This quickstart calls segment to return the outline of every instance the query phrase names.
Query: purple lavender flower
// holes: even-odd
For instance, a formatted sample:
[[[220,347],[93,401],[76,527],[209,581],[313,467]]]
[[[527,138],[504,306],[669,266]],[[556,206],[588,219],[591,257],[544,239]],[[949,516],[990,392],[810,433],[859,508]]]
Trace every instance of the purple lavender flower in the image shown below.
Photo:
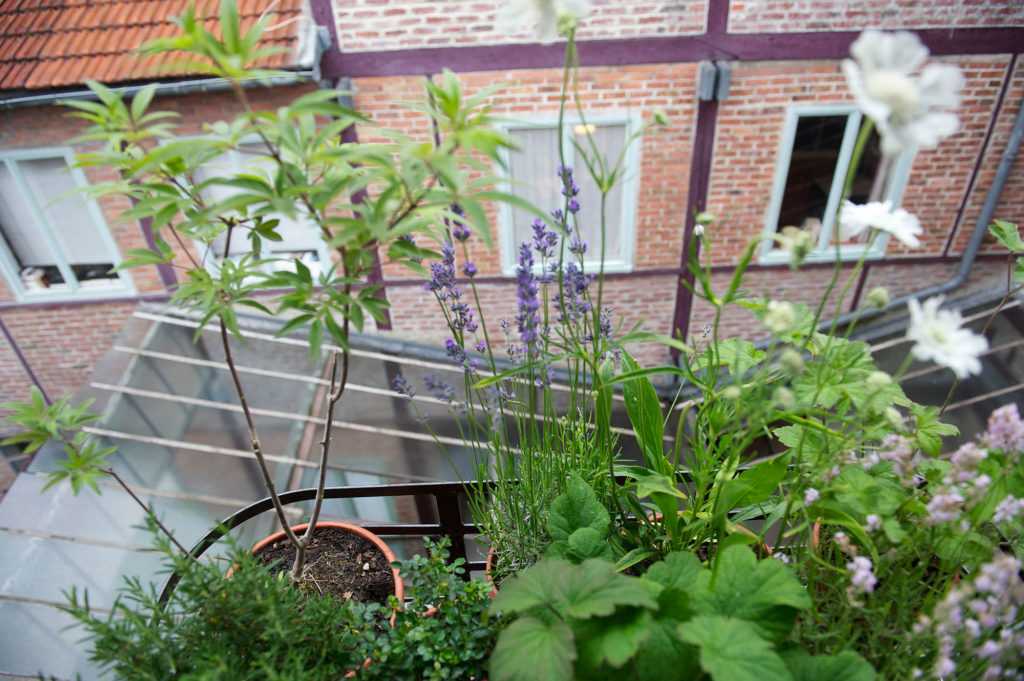
[[[465,352],[461,346],[452,338],[448,338],[445,342],[445,350],[447,355],[452,359],[460,364],[464,362],[466,358]]]
[[[454,227],[452,230],[452,237],[459,242],[464,242],[468,240],[472,233],[469,227],[460,222],[456,222]]]
[[[393,390],[410,399],[415,396],[415,391],[405,378],[403,374],[399,373],[393,380],[391,385]]]
[[[454,247],[449,243],[445,243],[441,248],[442,258],[440,262],[430,263],[431,279],[426,285],[426,289],[435,293],[441,301],[448,299],[457,288],[456,284]],[[462,293],[458,293],[455,298],[459,297]]]
[[[578,213],[581,207],[577,199],[573,198],[568,201],[568,209],[570,213],[574,214]]]
[[[591,304],[585,299],[585,294],[592,280],[591,276],[585,274],[575,262],[567,262],[561,293],[556,296],[556,300],[560,314],[559,321],[563,323],[572,323],[591,310]]]
[[[527,347],[533,344],[538,340],[539,311],[540,307],[539,296],[539,286],[533,271],[534,263],[533,255],[528,243],[521,243],[518,265],[516,270],[517,280],[517,293],[518,311],[516,319],[520,339]]]
[[[565,183],[561,192],[564,197],[574,197],[578,195],[580,191],[580,188],[574,180],[570,177]]]
[[[463,272],[466,277],[471,278],[475,277],[478,272],[476,265],[471,261],[467,261],[463,266]]]
[[[476,352],[482,353],[486,352],[487,348],[485,341],[480,340],[474,345]]]
[[[588,246],[587,242],[575,237],[570,243],[568,248],[570,252],[578,256],[583,256],[587,251]]]
[[[545,223],[539,219],[535,219],[531,225],[533,232],[533,237],[532,241],[533,247],[541,257],[543,259],[551,257],[554,253],[554,249],[558,244],[558,235],[554,231],[550,231]]]
[[[454,390],[453,386],[431,374],[427,374],[422,378],[427,389],[435,398],[451,403],[454,399]]]
[[[557,224],[565,225],[565,215],[562,209],[556,209],[551,212],[552,217]]]

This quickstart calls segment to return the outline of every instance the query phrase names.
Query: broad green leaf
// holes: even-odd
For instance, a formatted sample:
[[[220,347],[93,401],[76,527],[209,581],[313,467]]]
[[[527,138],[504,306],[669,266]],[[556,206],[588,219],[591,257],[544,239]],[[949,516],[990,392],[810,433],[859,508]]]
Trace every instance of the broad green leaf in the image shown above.
[[[811,601],[804,587],[788,567],[779,561],[772,559],[758,560],[752,550],[743,545],[733,545],[723,550],[717,558],[716,575],[705,569],[698,576],[693,593],[693,606],[698,613],[738,618],[750,622],[763,638],[783,641],[792,627],[798,610],[810,607]]]
[[[663,616],[659,613],[653,618],[648,636],[642,645],[633,663],[639,681],[692,681],[699,677],[698,649],[680,639],[678,632],[679,620]]]
[[[611,546],[608,542],[607,535],[591,527],[582,527],[572,533],[567,542],[569,553],[574,560],[580,561],[592,558],[611,558]]]
[[[642,609],[627,609],[606,617],[590,619],[577,626],[575,630],[579,659],[578,663],[580,674],[584,676],[591,675],[595,672],[607,671],[607,667],[620,668],[635,656],[640,646],[649,636],[653,620],[650,612]]]
[[[610,615],[619,606],[632,606],[653,609],[657,607],[657,597],[661,589],[660,585],[619,574],[612,563],[600,559],[588,560],[577,566],[563,560],[548,558],[531,566],[503,584],[491,607],[492,612],[514,613],[530,611],[534,609],[552,609],[565,617],[580,619]]]
[[[490,660],[490,675],[496,681],[573,681],[573,666],[576,656],[573,632],[567,624],[558,620],[547,622],[530,616],[515,621],[501,632]]]
[[[730,373],[736,377],[742,376],[762,361],[766,355],[764,351],[758,350],[754,344],[748,341],[736,338],[722,340],[718,345],[718,365],[727,367]],[[707,368],[715,362],[710,350],[698,358],[697,364],[702,368]]]
[[[640,469],[631,466],[627,476],[635,480],[636,484],[635,492],[638,498],[643,499],[658,494],[671,496],[683,500],[687,498],[685,493],[678,488],[673,477],[644,469]]]
[[[603,536],[607,536],[610,520],[608,512],[597,498],[591,487],[578,475],[575,475],[568,480],[565,492],[554,500],[550,510],[548,525],[552,539],[556,541],[568,541],[570,536],[577,530],[584,527],[592,528]]]
[[[871,665],[854,651],[843,651],[837,655],[827,656],[812,656],[800,649],[783,652],[782,657],[792,676],[794,681],[874,681],[877,675]]]
[[[751,623],[738,619],[713,615],[697,617],[678,626],[679,635],[685,641],[699,647],[700,666],[716,681],[792,681],[792,677],[781,657],[776,653],[771,644],[760,636],[758,631]]]

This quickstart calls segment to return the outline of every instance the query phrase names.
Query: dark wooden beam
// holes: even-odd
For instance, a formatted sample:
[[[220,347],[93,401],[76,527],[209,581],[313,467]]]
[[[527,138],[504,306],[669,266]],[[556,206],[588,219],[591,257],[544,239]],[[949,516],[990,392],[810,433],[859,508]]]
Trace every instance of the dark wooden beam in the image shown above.
[[[592,40],[579,42],[580,63],[584,66],[618,66],[636,64],[693,62],[705,60],[762,61],[791,60],[839,59],[848,57],[850,44],[858,37],[859,31],[768,33],[708,33],[700,35]],[[458,72],[496,71],[561,67],[565,47],[560,45],[507,44],[503,45],[481,45],[354,52],[324,58],[322,65],[326,76],[371,77],[432,74],[448,69]],[[1016,54],[1024,50],[1024,27],[996,27],[961,29],[926,29],[915,31],[934,55]],[[709,15],[709,29],[716,29],[723,25],[720,13]]]

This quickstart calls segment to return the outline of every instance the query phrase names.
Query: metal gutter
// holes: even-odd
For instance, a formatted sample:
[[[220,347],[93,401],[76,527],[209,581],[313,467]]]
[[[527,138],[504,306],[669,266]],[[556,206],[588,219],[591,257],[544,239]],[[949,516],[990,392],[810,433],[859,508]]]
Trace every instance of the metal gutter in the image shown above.
[[[177,96],[189,94],[226,91],[231,89],[232,85],[230,80],[222,78],[197,79],[157,83],[156,95],[173,95]],[[0,99],[0,109],[10,109],[46,105],[65,100],[96,100],[97,98],[91,90],[81,89],[72,91],[52,92],[42,94]],[[242,86],[248,88],[260,86],[277,87],[317,81],[318,74],[314,68],[269,77],[242,81]],[[149,83],[110,88],[125,97],[133,95],[149,85]]]

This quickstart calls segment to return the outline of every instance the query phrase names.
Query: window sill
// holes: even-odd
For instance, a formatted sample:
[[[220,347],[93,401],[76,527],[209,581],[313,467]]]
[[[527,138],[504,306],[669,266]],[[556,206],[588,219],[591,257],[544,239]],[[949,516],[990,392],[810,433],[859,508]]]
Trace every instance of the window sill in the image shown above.
[[[75,291],[46,289],[38,290],[23,290],[15,292],[15,298],[18,303],[70,303],[100,299],[130,298],[136,295],[134,288],[121,281],[107,285],[85,285]]]
[[[789,252],[781,250],[771,250],[761,254],[757,262],[762,265],[789,265],[791,258]],[[829,250],[814,250],[806,258],[804,262],[814,264],[836,262],[836,256],[835,249]],[[855,262],[863,256],[865,251],[864,247],[841,247],[839,257],[840,262]],[[868,252],[865,258],[868,262],[884,259],[885,252],[876,248]]]

